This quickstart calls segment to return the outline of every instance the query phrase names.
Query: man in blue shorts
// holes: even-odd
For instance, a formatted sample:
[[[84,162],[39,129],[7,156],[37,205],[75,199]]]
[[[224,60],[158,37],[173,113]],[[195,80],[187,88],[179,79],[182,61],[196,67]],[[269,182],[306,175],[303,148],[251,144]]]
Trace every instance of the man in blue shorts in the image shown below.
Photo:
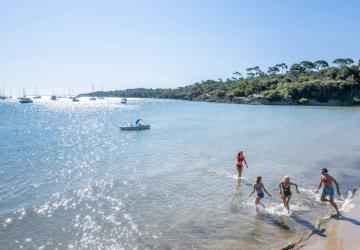
[[[335,183],[337,190],[338,195],[340,196],[340,192],[338,183],[337,182],[333,177],[328,174],[328,170],[325,168],[324,167],[321,171],[320,182],[319,186],[316,192],[321,188],[322,184],[324,184],[323,192],[322,193],[321,197],[321,201],[326,202],[330,202],[330,203],[336,210],[338,215],[340,215],[340,213],[336,204],[334,201],[334,193],[333,182]],[[326,198],[326,196],[329,196],[329,199]]]

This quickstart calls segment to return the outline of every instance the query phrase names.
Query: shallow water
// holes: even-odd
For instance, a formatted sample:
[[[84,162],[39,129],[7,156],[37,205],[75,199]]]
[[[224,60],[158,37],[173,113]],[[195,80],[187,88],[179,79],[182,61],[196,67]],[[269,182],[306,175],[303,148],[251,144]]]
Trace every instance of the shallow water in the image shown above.
[[[344,199],[348,190],[357,186],[360,180],[359,156],[360,144],[360,108],[263,106],[216,104],[166,100],[132,99],[125,105],[120,104],[120,99],[111,98],[92,102],[84,98],[78,104],[66,99],[52,102],[43,98],[31,104],[23,104],[13,101],[0,101],[0,245],[2,249],[87,249],[91,248],[112,249],[201,249],[205,248],[220,249],[242,248],[247,249],[273,249],[285,244],[295,236],[310,230],[320,218],[334,212],[330,207],[319,202],[319,195],[314,193],[319,181],[319,170],[326,166],[339,182]],[[292,214],[285,212],[277,195],[279,181],[287,173],[300,187],[300,194],[294,194],[291,203]],[[255,196],[249,199],[253,180],[258,175],[263,176],[264,185],[273,195],[262,200],[267,208],[257,213],[253,204]],[[152,126],[150,130],[138,132],[121,132],[118,125],[132,122],[140,116]],[[235,165],[235,153],[243,149],[250,168],[244,170],[242,182],[237,181]],[[343,210],[351,209],[351,200],[338,201]]]

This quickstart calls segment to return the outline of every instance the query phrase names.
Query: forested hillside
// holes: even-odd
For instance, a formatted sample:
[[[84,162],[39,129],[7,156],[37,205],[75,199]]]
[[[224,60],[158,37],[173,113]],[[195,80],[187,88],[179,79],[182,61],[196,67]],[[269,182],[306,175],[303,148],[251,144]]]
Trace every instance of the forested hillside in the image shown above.
[[[165,98],[201,101],[236,103],[271,104],[301,104],[360,105],[360,62],[355,63],[351,58],[338,58],[333,61],[331,66],[325,60],[318,60],[314,62],[308,61],[304,61],[288,66],[284,63],[274,65],[270,67],[265,71],[256,66],[252,67],[246,69],[246,77],[239,72],[234,72],[231,78],[214,80],[208,80],[192,84],[187,86],[174,89],[146,89],[142,88],[122,90],[118,90],[106,92],[96,92],[84,95],[112,97],[124,97]]]

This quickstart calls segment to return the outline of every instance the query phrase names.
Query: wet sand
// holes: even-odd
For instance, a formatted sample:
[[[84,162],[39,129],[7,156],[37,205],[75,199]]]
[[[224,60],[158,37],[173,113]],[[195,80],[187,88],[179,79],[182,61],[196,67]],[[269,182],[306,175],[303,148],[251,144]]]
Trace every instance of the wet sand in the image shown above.
[[[322,249],[329,250],[360,250],[360,196],[358,191],[353,197],[353,201],[354,207],[348,212],[343,212],[341,217],[337,217],[333,216],[329,221],[321,226],[321,229],[325,229],[323,235],[313,234],[308,240],[304,242],[299,244],[295,249],[307,250],[318,250]]]

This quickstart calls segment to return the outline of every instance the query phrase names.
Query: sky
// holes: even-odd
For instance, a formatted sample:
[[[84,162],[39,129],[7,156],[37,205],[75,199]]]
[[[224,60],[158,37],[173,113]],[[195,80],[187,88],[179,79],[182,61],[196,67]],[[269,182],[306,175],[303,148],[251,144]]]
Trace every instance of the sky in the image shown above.
[[[290,65],[298,61],[324,59],[330,62],[339,57],[349,57],[357,62],[360,57],[360,1],[344,1],[304,0],[300,1],[280,0],[254,0],[250,1],[234,0],[165,0],[139,1],[104,0],[92,1],[44,0],[24,1],[0,0],[0,86],[15,95],[21,91],[24,85],[30,95],[36,85],[41,94],[62,94],[70,89],[78,93],[91,92],[93,83],[96,90],[109,90],[141,87],[150,88],[174,88],[209,79],[228,78],[236,71],[245,72],[246,68],[258,65],[264,70],[273,65],[284,62]]]

